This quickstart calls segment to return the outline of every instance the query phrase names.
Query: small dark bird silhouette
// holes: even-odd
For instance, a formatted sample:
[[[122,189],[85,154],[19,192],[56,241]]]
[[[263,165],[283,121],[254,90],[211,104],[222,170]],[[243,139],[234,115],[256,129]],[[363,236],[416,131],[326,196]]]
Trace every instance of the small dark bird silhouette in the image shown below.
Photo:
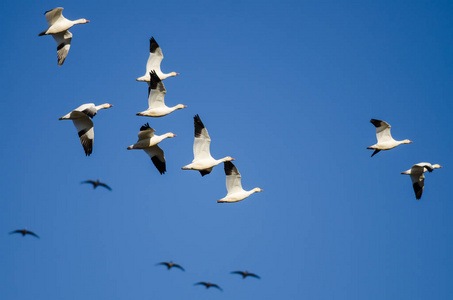
[[[172,262],[173,261],[168,262],[161,262],[155,265],[163,265],[167,266],[168,271],[169,270],[173,267],[181,269],[183,271],[185,271],[185,269],[181,266]]]
[[[208,282],[200,282],[193,284],[196,285],[204,285],[207,289],[211,287],[214,287],[220,290],[221,291],[223,291],[222,288],[221,288],[216,284]]]
[[[258,278],[256,279],[261,279],[259,278],[261,277],[253,273],[251,273],[247,271],[243,272],[244,271],[234,271],[230,273],[233,274],[238,274],[242,275],[243,279],[244,279],[248,276]]]
[[[33,232],[26,229],[19,229],[14,231],[13,231],[8,234],[10,234],[19,233],[23,235],[21,236],[25,236],[27,234],[34,236],[38,238],[39,238],[39,236]]]
[[[112,190],[107,184],[100,182],[99,178],[98,180],[95,181],[91,180],[87,180],[80,183],[88,183],[92,184],[94,189],[98,187],[98,186],[102,186],[111,191]]]

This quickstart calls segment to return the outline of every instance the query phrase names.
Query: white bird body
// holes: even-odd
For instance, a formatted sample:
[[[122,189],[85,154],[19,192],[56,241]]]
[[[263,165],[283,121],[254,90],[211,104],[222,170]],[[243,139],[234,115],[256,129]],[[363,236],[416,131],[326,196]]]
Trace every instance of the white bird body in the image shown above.
[[[164,174],[166,171],[166,163],[163,150],[156,144],[158,144],[165,139],[175,137],[176,135],[172,133],[167,133],[159,136],[154,134],[155,130],[149,126],[148,123],[140,128],[140,132],[138,134],[138,140],[136,144],[127,147],[128,150],[136,149],[140,149],[144,150],[146,154],[150,157],[153,163],[161,174]]]
[[[367,149],[373,149],[375,150],[371,156],[373,156],[382,150],[388,150],[397,147],[398,145],[405,144],[414,143],[407,139],[401,141],[397,141],[392,138],[390,130],[391,126],[387,122],[375,119],[371,119],[371,123],[376,127],[376,131],[377,143],[371,146],[367,147]]]
[[[88,156],[92,153],[92,149],[94,137],[94,130],[93,123],[90,118],[92,118],[96,115],[98,110],[112,107],[113,105],[106,103],[101,105],[95,106],[94,103],[88,103],[80,106],[64,116],[58,119],[61,120],[65,120],[69,119],[72,120],[76,128],[81,142],[85,152],[86,156]]]
[[[408,170],[401,173],[402,174],[410,175],[413,185],[414,191],[416,195],[416,199],[419,200],[421,197],[423,192],[424,186],[424,181],[425,177],[423,173],[428,172],[426,171],[431,172],[435,169],[443,167],[438,164],[431,165],[430,163],[424,162],[420,162],[422,163],[415,164]]]
[[[228,203],[237,202],[243,200],[252,194],[263,190],[257,187],[251,190],[247,191],[242,188],[241,179],[241,175],[237,169],[234,164],[228,161],[224,163],[224,167],[225,171],[226,179],[227,195],[223,198],[217,201],[217,203]]]
[[[149,108],[145,111],[136,114],[140,116],[157,117],[161,117],[169,114],[178,109],[182,109],[188,106],[181,104],[171,107],[165,105],[164,99],[166,92],[165,86],[154,70],[150,71],[150,77],[151,79],[149,83],[148,96],[148,104]]]
[[[145,75],[136,79],[138,81],[143,81],[150,82],[150,73],[153,69],[155,71],[158,77],[162,80],[166,79],[166,78],[179,75],[179,73],[173,72],[167,73],[163,73],[160,66],[162,61],[164,57],[161,49],[153,37],[151,37],[150,42],[150,54],[147,62]]]
[[[48,29],[40,33],[39,36],[46,35],[51,35],[55,40],[57,44],[57,51],[58,65],[62,65],[64,62],[69,51],[72,38],[72,33],[67,30],[77,24],[82,24],[87,23],[90,21],[85,19],[71,20],[66,19],[62,14],[63,8],[59,7],[46,12],[45,13],[46,19],[49,26]]]
[[[215,159],[211,156],[210,151],[210,146],[211,140],[207,131],[198,115],[194,116],[195,137],[193,147],[194,158],[191,164],[182,167],[183,170],[199,170],[202,176],[209,174],[214,166],[226,161],[230,161],[235,160],[229,156],[219,159]]]

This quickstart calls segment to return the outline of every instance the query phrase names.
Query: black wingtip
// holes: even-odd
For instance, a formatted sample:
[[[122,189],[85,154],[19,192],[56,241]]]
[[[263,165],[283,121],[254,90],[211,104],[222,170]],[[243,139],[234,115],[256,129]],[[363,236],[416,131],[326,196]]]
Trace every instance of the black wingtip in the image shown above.
[[[148,129],[151,128],[149,124],[150,123],[148,123],[144,124],[144,125],[140,127],[140,131],[143,131]]]
[[[153,38],[155,37],[151,37],[150,40],[150,53],[154,53],[159,46],[155,39]]]
[[[372,157],[376,154],[382,150],[380,150],[376,149],[371,156]]]
[[[371,118],[370,123],[371,123],[376,127],[380,127],[382,120],[372,119]]]
[[[162,81],[161,80],[157,74],[156,74],[155,70],[151,70],[149,74],[150,74],[150,79],[149,88],[152,89],[157,89],[157,84]]]
[[[153,163],[158,170],[161,175],[165,174],[166,170],[166,165],[165,161],[163,162],[158,159],[157,156],[152,156],[151,159]]]
[[[234,164],[229,161],[225,161],[224,164],[224,170],[226,175],[232,175],[232,172],[235,166],[234,165]]]

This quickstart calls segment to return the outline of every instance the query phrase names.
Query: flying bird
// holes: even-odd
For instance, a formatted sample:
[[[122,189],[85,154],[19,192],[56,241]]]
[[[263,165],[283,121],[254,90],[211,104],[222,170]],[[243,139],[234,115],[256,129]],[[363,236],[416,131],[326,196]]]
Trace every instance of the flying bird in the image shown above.
[[[35,238],[39,238],[39,236],[33,232],[26,229],[17,229],[19,230],[15,230],[9,233],[11,234],[18,233],[22,234],[22,236],[24,236],[28,234],[37,237]]]
[[[145,111],[135,114],[139,116],[157,117],[161,117],[169,114],[174,111],[178,109],[186,108],[188,106],[181,104],[171,107],[166,106],[164,101],[165,93],[166,95],[166,90],[163,83],[154,70],[150,71],[150,78],[148,93],[148,100],[149,108]]]
[[[249,191],[245,191],[242,187],[241,182],[241,175],[234,164],[229,161],[224,162],[224,167],[226,178],[227,195],[223,198],[217,201],[217,203],[228,203],[237,202],[242,200],[250,196],[252,194],[263,190],[257,187]]]
[[[235,159],[233,157],[227,156],[221,159],[215,159],[211,156],[210,151],[210,146],[211,140],[207,130],[203,124],[199,116],[195,114],[194,118],[195,136],[193,147],[194,158],[191,164],[182,167],[183,170],[198,170],[202,176],[209,174],[214,166],[226,161],[231,161]]]
[[[48,29],[40,33],[39,36],[47,35],[51,35],[55,40],[57,44],[57,51],[58,65],[62,65],[64,62],[69,51],[72,38],[72,33],[67,30],[76,24],[82,24],[87,23],[90,21],[82,18],[74,21],[66,19],[62,14],[63,8],[59,7],[48,11],[44,12],[48,25],[49,25]]]
[[[96,181],[91,180],[87,180],[80,183],[84,184],[82,183],[87,183],[92,184],[94,189],[95,189],[99,186],[105,187],[107,189],[111,191],[112,190],[111,187],[110,187],[106,184],[99,181],[101,180],[97,179]]]
[[[106,109],[112,107],[113,105],[107,103],[100,105],[96,106],[92,103],[88,103],[80,106],[63,117],[59,118],[59,120],[65,120],[69,119],[72,120],[78,132],[79,137],[87,157],[92,153],[93,142],[94,138],[94,132],[93,123],[90,118],[92,118],[96,115],[98,110],[102,109]]]
[[[140,127],[140,131],[138,134],[138,140],[136,144],[127,147],[128,150],[135,149],[143,149],[150,157],[153,163],[158,170],[160,174],[164,174],[166,171],[166,163],[163,150],[156,144],[160,143],[163,139],[169,138],[176,137],[176,135],[170,132],[162,135],[154,135],[155,130],[147,123]]]
[[[223,291],[222,288],[221,288],[216,284],[208,282],[200,282],[193,284],[196,285],[204,285],[206,288],[207,289],[211,287],[214,287],[222,291]]]
[[[150,54],[147,62],[145,75],[136,79],[138,81],[150,81],[150,76],[149,74],[153,69],[161,80],[163,80],[169,77],[175,76],[179,75],[179,73],[173,72],[167,74],[163,73],[162,73],[160,65],[164,57],[161,49],[154,38],[155,37],[151,37],[150,42]]]
[[[180,270],[185,271],[183,267],[178,264],[176,264],[171,261],[169,262],[161,262],[156,265],[165,265],[167,268],[167,270],[170,270],[172,267],[182,269]]]
[[[242,275],[243,279],[244,279],[248,276],[258,278],[256,279],[260,279],[260,276],[257,275],[253,273],[249,273],[248,271],[234,271],[230,273],[233,274],[238,274]]]
[[[371,156],[372,158],[376,154],[382,150],[388,150],[396,147],[401,144],[408,144],[413,142],[407,139],[401,141],[397,141],[392,138],[390,131],[391,126],[386,122],[381,120],[371,119],[370,121],[376,128],[377,143],[367,148],[368,149],[373,149],[375,150]]]
[[[410,175],[413,184],[413,188],[416,196],[417,201],[421,198],[423,192],[424,186],[424,181],[425,177],[423,173],[428,172],[426,171],[431,172],[435,169],[443,167],[438,164],[431,165],[431,164],[426,162],[422,162],[422,163],[415,164],[408,170],[401,173],[402,174]]]

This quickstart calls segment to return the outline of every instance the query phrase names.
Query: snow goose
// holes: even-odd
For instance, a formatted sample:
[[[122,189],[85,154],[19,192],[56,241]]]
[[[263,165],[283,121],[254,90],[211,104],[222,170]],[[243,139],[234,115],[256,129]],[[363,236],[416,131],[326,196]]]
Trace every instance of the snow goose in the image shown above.
[[[110,187],[106,184],[99,181],[101,180],[97,179],[96,181],[91,180],[87,180],[80,183],[84,184],[82,183],[88,183],[93,185],[93,189],[95,189],[99,186],[101,186],[111,191],[112,190],[111,187]]]
[[[199,116],[195,114],[194,118],[195,136],[193,147],[194,158],[191,164],[182,167],[183,170],[198,170],[202,176],[209,174],[214,166],[226,161],[230,161],[235,160],[229,156],[217,160],[212,157],[210,153],[210,146],[211,140],[207,130],[203,124]]]
[[[241,182],[241,175],[238,171],[235,165],[229,161],[224,162],[224,167],[226,178],[226,185],[228,193],[225,197],[217,201],[217,203],[228,203],[237,202],[242,200],[250,196],[252,194],[263,190],[259,188],[255,188],[249,191],[245,191],[242,187]]]
[[[170,270],[172,267],[182,269],[180,270],[185,271],[183,267],[178,264],[176,264],[171,261],[169,262],[163,262],[156,264],[159,265],[165,265],[167,268],[167,270]]]
[[[138,140],[136,144],[127,147],[128,150],[135,149],[143,149],[148,155],[151,159],[153,163],[160,173],[160,174],[164,174],[166,171],[166,164],[163,150],[156,144],[160,143],[163,139],[169,138],[176,137],[176,135],[172,133],[168,133],[161,135],[154,135],[155,130],[147,123],[140,127],[140,131],[138,134]]]
[[[69,51],[70,45],[72,38],[72,33],[67,30],[76,24],[81,24],[88,23],[90,20],[82,19],[74,20],[74,21],[66,19],[62,14],[63,8],[59,7],[45,12],[46,19],[49,26],[49,28],[39,34],[39,36],[48,35],[52,35],[55,40],[57,44],[57,51],[58,65],[62,65],[64,62]]]
[[[259,278],[261,277],[253,273],[251,273],[247,271],[243,272],[245,271],[234,271],[230,273],[233,274],[237,274],[242,275],[243,280],[244,279],[248,276],[258,278],[256,279],[261,279]]]
[[[194,284],[195,285],[204,285],[206,288],[207,289],[211,287],[214,287],[220,290],[221,291],[223,291],[222,288],[221,288],[216,284],[208,282],[199,282]]]
[[[167,74],[163,73],[162,72],[160,66],[162,61],[164,57],[161,49],[154,38],[155,37],[151,37],[150,42],[150,54],[147,62],[145,75],[136,79],[138,81],[150,81],[150,74],[149,76],[150,71],[155,70],[158,77],[162,80],[166,79],[166,78],[179,75],[179,73],[173,72]]]
[[[39,236],[33,232],[26,229],[17,229],[19,230],[15,230],[9,233],[12,234],[19,233],[23,235],[21,236],[24,236],[28,234],[29,235],[35,236],[35,237],[39,238]]]
[[[368,149],[373,149],[375,150],[371,156],[372,158],[376,154],[382,150],[388,150],[396,147],[401,144],[408,144],[413,142],[407,139],[401,141],[397,141],[392,138],[390,131],[391,126],[386,122],[381,120],[371,119],[370,121],[376,128],[377,143],[367,148]]]
[[[423,192],[424,186],[424,181],[425,177],[423,173],[428,172],[426,171],[431,172],[435,169],[443,167],[438,164],[431,165],[431,164],[426,162],[422,162],[422,163],[415,164],[408,170],[401,173],[402,174],[410,175],[413,184],[413,188],[416,196],[417,201],[421,198]]]
[[[93,123],[90,118],[92,118],[96,115],[98,110],[106,109],[114,106],[107,103],[100,105],[96,106],[92,103],[88,103],[80,106],[63,117],[59,118],[59,120],[72,120],[78,132],[79,137],[87,157],[92,153],[93,142],[94,138],[94,134]]]
[[[154,70],[150,71],[150,79],[148,93],[148,100],[149,108],[145,111],[135,114],[139,116],[157,117],[161,117],[169,114],[174,111],[178,109],[186,108],[188,106],[181,104],[179,104],[173,107],[169,107],[165,105],[164,99],[166,92],[165,86]]]

